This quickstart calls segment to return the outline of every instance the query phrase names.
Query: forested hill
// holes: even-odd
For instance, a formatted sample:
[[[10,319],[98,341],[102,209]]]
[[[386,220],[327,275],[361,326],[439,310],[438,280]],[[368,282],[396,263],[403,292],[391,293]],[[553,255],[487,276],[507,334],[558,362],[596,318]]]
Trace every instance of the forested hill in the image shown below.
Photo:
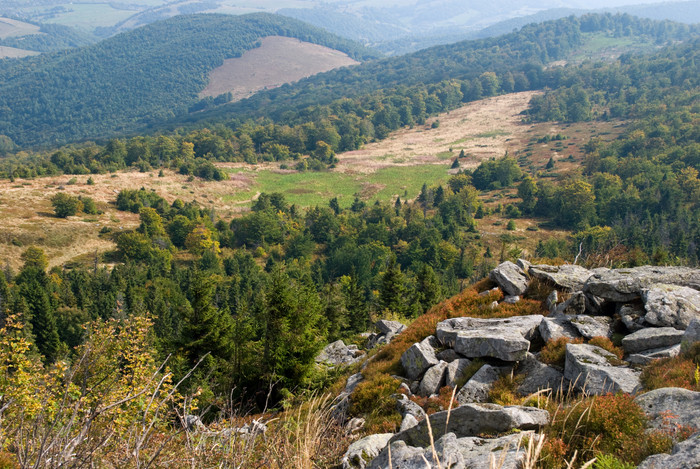
[[[0,134],[5,134],[19,145],[52,144],[130,132],[152,123],[180,115],[198,100],[197,95],[207,84],[207,74],[228,58],[237,57],[258,45],[261,38],[272,35],[291,37],[339,50],[358,60],[374,57],[374,53],[359,45],[293,19],[267,14],[252,14],[241,16],[217,15],[180,16],[119,35],[94,45],[73,51],[46,55],[25,60],[0,63]]]
[[[604,35],[612,41],[617,39],[662,45],[669,42],[685,40],[700,34],[700,27],[665,21],[657,21],[637,18],[629,15],[590,14],[579,17],[572,16],[542,23],[527,25],[518,31],[494,38],[466,41],[434,47],[403,56],[369,62],[350,69],[340,69],[311,77],[296,84],[259,93],[250,99],[224,106],[206,113],[189,116],[189,122],[205,122],[209,124],[235,116],[239,118],[264,116],[279,120],[283,118],[288,122],[295,116],[305,119],[308,113],[305,108],[329,103],[340,98],[355,98],[368,95],[380,89],[386,95],[405,95],[407,87],[456,83],[466,102],[499,92],[518,91],[543,88],[542,76],[544,67],[550,62],[565,59],[584,45],[592,35]],[[180,119],[173,126],[182,125],[185,121]]]

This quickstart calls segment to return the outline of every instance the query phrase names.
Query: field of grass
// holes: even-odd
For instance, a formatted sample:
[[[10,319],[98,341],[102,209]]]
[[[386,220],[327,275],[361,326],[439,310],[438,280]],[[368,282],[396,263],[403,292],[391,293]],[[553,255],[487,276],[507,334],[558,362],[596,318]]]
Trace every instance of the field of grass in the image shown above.
[[[449,176],[446,165],[427,164],[418,166],[402,166],[381,168],[372,173],[352,174],[334,171],[324,172],[297,172],[255,171],[247,169],[233,169],[234,174],[248,176],[253,182],[248,189],[222,196],[225,201],[240,202],[251,200],[259,192],[279,192],[284,194],[289,203],[302,207],[309,207],[317,205],[327,205],[330,199],[337,197],[341,207],[349,207],[356,196],[366,201],[380,200],[385,201],[394,199],[398,196],[411,199],[417,197],[424,182],[430,185],[445,184]]]
[[[135,10],[115,9],[110,4],[104,3],[93,3],[87,4],[70,3],[62,5],[67,11],[45,20],[48,23],[56,23],[89,31],[93,30],[97,27],[108,27],[128,18],[134,14]]]
[[[587,39],[584,44],[579,50],[572,54],[569,60],[571,62],[580,62],[586,60],[598,60],[602,59],[609,60],[614,59],[624,52],[649,50],[655,46],[651,42],[643,43],[636,39],[625,37],[611,37],[604,33],[584,33]]]

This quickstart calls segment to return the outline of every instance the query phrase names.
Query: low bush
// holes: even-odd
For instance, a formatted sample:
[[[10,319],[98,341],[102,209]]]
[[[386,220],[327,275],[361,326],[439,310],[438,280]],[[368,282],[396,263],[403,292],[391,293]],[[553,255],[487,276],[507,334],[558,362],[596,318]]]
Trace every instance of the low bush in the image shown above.
[[[697,343],[676,357],[655,360],[645,367],[641,375],[641,381],[646,390],[651,390],[666,387],[678,387],[688,389],[694,391],[700,391],[700,343]]]
[[[564,366],[566,353],[566,345],[569,343],[579,344],[583,343],[583,339],[571,339],[567,337],[561,337],[561,338],[547,342],[540,352],[539,360],[544,363],[552,365],[556,365],[562,367]]]

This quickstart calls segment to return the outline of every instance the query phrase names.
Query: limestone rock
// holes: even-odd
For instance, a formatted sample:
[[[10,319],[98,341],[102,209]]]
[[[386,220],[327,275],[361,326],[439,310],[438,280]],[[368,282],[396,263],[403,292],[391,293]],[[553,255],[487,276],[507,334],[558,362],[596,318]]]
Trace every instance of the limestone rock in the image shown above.
[[[343,469],[364,469],[371,460],[376,457],[379,453],[387,444],[393,434],[389,433],[383,434],[374,434],[361,439],[351,444],[342,459],[342,465]]]
[[[438,439],[446,433],[452,432],[459,438],[487,433],[496,433],[508,431],[513,429],[526,430],[535,430],[549,422],[549,413],[545,410],[520,406],[502,406],[494,404],[467,404],[451,410],[448,424],[446,429],[448,411],[437,412],[429,416],[431,426],[434,439]],[[426,418],[414,427],[393,436],[390,442],[405,441],[407,445],[425,447],[429,445],[430,441]]]
[[[546,342],[564,337],[575,339],[581,337],[581,335],[576,327],[574,327],[569,318],[564,315],[555,314],[548,317],[543,318],[538,328],[542,339]]]
[[[455,341],[454,348],[458,353],[468,358],[489,357],[497,358],[501,360],[514,362],[524,358],[530,347],[530,342],[516,331],[510,330],[501,331],[497,329],[479,329],[472,331],[464,331],[460,332]]]
[[[645,328],[626,336],[622,340],[622,345],[625,352],[629,354],[641,352],[647,350],[669,347],[680,343],[682,339],[684,332],[671,327],[660,327],[656,328]]]
[[[509,261],[506,261],[498,266],[490,272],[489,277],[495,283],[508,295],[522,295],[526,290],[528,286],[528,280],[522,269],[515,264]]]
[[[611,337],[613,332],[612,325],[612,319],[608,317],[600,316],[577,315],[570,317],[571,323],[585,339],[590,339],[597,336]]]
[[[700,270],[684,267],[670,267],[642,266],[628,269],[617,269],[606,271],[594,271],[586,282],[583,291],[610,301],[621,302],[628,302],[641,297],[642,291],[656,284],[668,284],[689,287],[700,291]]]
[[[695,434],[688,439],[673,446],[672,454],[660,454],[651,456],[642,462],[637,469],[698,469],[700,466],[700,432]]]
[[[460,390],[456,397],[457,401],[462,405],[469,403],[474,403],[485,402],[488,398],[488,394],[493,384],[499,377],[498,369],[486,364],[481,367],[467,382]]]
[[[403,417],[399,432],[400,431],[408,430],[408,429],[412,428],[418,424],[418,421],[414,415],[410,414],[407,414]]]
[[[681,344],[681,350],[687,350],[693,344],[700,341],[700,319],[694,319],[689,325],[684,334]]]
[[[426,397],[437,393],[442,386],[443,386],[445,373],[448,363],[443,361],[441,361],[426,371],[420,383],[418,394]]]
[[[665,425],[674,425],[676,424],[692,426],[699,430],[700,426],[700,392],[696,392],[681,388],[662,388],[650,391],[635,398],[635,402],[643,409],[650,419],[650,425],[654,428],[661,428]]]
[[[629,363],[639,365],[645,365],[656,359],[675,357],[679,355],[681,350],[681,345],[679,344],[673,346],[646,350],[642,352],[630,354],[626,359]]]
[[[565,290],[570,292],[582,290],[585,283],[592,274],[589,270],[577,265],[566,264],[561,266],[535,265],[531,266],[529,274],[533,277],[546,281],[555,285],[558,289]]]
[[[524,259],[520,258],[516,261],[516,265],[523,270],[524,273],[528,274],[530,268],[532,264],[528,261]]]
[[[449,364],[446,370],[445,379],[445,384],[454,388],[459,380],[464,376],[464,372],[469,365],[470,365],[472,361],[465,358],[461,358],[449,363]]]
[[[491,467],[491,459],[501,462],[499,469],[519,469],[522,465],[525,455],[526,448],[523,439],[538,438],[533,432],[522,432],[517,434],[507,435],[499,438],[489,439],[474,437],[457,438],[453,433],[448,433],[439,439],[435,441],[435,449],[439,459],[439,463],[433,459],[432,448],[420,448],[409,446],[401,440],[391,444],[391,465],[389,461],[389,454],[388,447],[384,449],[377,458],[371,462],[369,469],[387,469],[391,467],[403,469],[463,469],[486,468]]]
[[[518,369],[519,374],[523,374],[525,377],[518,388],[518,392],[522,395],[526,396],[537,392],[544,389],[551,389],[552,394],[555,394],[564,387],[565,380],[563,374],[556,369],[540,362],[536,359],[534,355],[529,353],[526,358],[520,365]]]
[[[418,419],[422,418],[424,414],[423,410],[418,404],[414,402],[404,395],[397,395],[397,408],[402,416],[411,415]]]
[[[412,380],[416,379],[425,371],[438,363],[434,350],[427,340],[423,340],[422,342],[413,344],[401,357],[401,363],[406,372],[406,376]]]
[[[692,288],[682,286],[657,284],[650,287],[642,292],[646,314],[644,318],[647,323],[659,326],[669,326],[678,329],[685,330],[693,319],[700,319],[700,292]]]
[[[599,347],[587,344],[567,344],[566,351],[565,371],[564,375],[578,390],[584,390],[590,394],[596,394],[615,393],[620,391],[632,394],[638,391],[641,387],[638,372],[624,366],[616,366],[617,357],[611,353]]]

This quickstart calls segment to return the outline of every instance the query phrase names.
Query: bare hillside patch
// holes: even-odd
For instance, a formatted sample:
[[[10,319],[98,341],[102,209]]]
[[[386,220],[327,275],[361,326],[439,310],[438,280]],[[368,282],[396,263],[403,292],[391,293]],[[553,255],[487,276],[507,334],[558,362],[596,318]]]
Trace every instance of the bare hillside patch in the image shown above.
[[[322,46],[287,37],[271,36],[262,39],[260,47],[246,52],[241,57],[225,60],[224,64],[211,72],[208,86],[200,93],[200,97],[213,97],[231,91],[234,101],[246,98],[261,90],[275,88],[287,83],[291,83],[306,77],[338,68],[359,63],[342,52]]]
[[[8,18],[0,17],[0,39],[3,39],[11,37],[17,37],[35,34],[39,34],[40,30],[39,26]]]
[[[5,58],[19,58],[34,55],[38,55],[38,52],[20,49],[4,46],[0,46],[0,59]]]

